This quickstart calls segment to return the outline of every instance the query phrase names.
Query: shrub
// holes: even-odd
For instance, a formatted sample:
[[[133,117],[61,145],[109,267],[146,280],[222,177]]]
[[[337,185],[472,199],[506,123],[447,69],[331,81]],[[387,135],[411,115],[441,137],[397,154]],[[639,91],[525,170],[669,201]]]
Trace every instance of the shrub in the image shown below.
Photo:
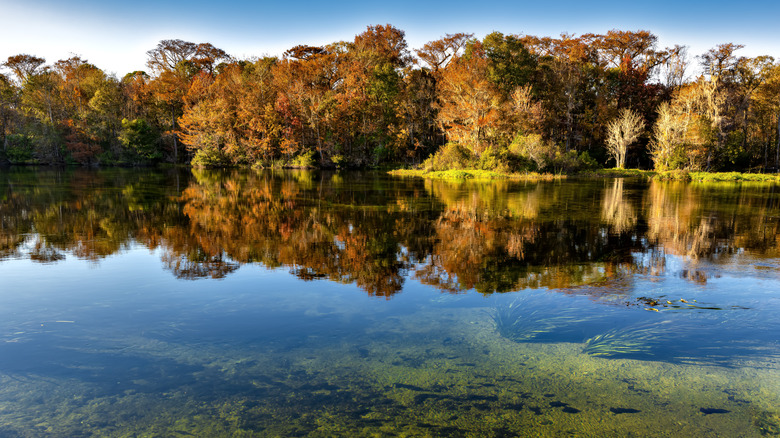
[[[6,150],[5,158],[12,164],[29,164],[35,162],[34,153],[34,146],[28,137],[20,134],[11,134],[7,136],[8,146]]]
[[[507,150],[498,150],[492,147],[489,147],[484,151],[476,162],[474,168],[478,170],[493,171],[507,173],[511,171],[507,158]]]
[[[588,152],[584,151],[579,155],[578,160],[580,163],[580,170],[593,170],[597,169],[601,167],[596,159],[592,158]]]
[[[509,153],[517,157],[522,157],[533,161],[536,165],[536,169],[542,169],[548,166],[554,157],[556,148],[554,144],[543,139],[541,135],[537,134],[518,134],[509,146]]]
[[[330,157],[331,162],[335,165],[337,169],[340,169],[344,167],[346,163],[346,159],[343,155],[339,154],[334,155]]]
[[[196,167],[224,167],[231,164],[227,156],[219,150],[215,148],[204,148],[198,150],[192,160],[191,164]]]
[[[458,143],[447,143],[434,154],[423,162],[422,168],[427,171],[441,171],[466,168],[471,167],[471,154],[469,150]]]
[[[307,168],[314,167],[314,158],[313,160],[314,152],[312,151],[306,151],[293,158],[290,162],[290,167],[299,168]]]

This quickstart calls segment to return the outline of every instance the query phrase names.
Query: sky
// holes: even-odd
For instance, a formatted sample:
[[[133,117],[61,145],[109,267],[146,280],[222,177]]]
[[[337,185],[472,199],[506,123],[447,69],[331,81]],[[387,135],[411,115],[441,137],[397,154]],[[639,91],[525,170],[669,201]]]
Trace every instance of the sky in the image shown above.
[[[565,32],[570,34],[603,33],[611,29],[630,30],[649,30],[659,37],[659,46],[687,45],[691,55],[698,55],[721,43],[732,42],[746,46],[736,54],[743,56],[771,55],[780,61],[780,0],[745,0],[741,2],[718,0],[657,0],[653,2],[633,2],[629,0],[591,1],[487,0],[481,2],[456,0],[450,1],[398,0],[390,2],[354,1],[260,1],[238,0],[204,1],[126,0],[0,0],[0,60],[22,53],[44,57],[49,64],[76,54],[105,71],[120,76],[136,70],[145,70],[146,53],[164,39],[181,39],[197,43],[208,42],[239,59],[268,55],[279,56],[287,49],[299,44],[317,45],[352,39],[369,25],[390,24],[404,31],[410,48],[417,48],[448,33],[465,32],[480,38],[493,31],[542,36],[557,36]]]

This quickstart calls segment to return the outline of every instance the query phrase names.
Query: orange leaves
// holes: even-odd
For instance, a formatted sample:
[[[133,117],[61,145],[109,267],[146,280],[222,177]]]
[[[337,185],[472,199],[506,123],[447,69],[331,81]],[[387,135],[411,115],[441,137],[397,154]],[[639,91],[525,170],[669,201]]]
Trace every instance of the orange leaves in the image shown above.
[[[439,121],[447,136],[450,141],[462,143],[471,149],[478,156],[487,146],[485,140],[489,135],[490,129],[500,116],[499,107],[499,94],[486,77],[487,59],[474,56],[468,59],[464,58],[458,58],[452,62],[440,73],[441,81],[439,85],[440,103]]]

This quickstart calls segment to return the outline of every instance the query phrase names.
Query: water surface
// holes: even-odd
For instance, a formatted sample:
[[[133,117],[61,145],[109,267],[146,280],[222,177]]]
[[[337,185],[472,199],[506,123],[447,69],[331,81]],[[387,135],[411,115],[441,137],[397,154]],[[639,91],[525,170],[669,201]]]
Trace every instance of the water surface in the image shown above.
[[[664,183],[625,179],[474,183],[395,178],[377,173],[32,169],[0,169],[0,436],[562,436],[780,436],[780,228],[780,193],[774,185]]]

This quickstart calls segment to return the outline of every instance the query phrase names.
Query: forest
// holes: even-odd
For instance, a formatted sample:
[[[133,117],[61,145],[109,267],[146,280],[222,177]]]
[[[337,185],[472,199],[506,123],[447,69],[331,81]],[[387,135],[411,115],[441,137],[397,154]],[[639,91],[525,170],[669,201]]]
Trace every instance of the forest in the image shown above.
[[[351,40],[321,46],[297,45],[280,56],[237,59],[211,44],[166,39],[147,52],[147,70],[131,72],[118,79],[78,56],[48,64],[45,59],[26,53],[8,57],[0,72],[0,163],[143,166],[170,163],[207,167],[317,167],[328,168],[415,167],[431,170],[470,168],[508,172],[531,171],[566,173],[599,167],[701,170],[777,171],[780,163],[780,63],[770,56],[739,57],[740,44],[724,43],[693,57],[684,46],[658,47],[657,36],[646,30],[549,37],[492,33],[480,40],[467,33],[448,34],[417,49],[408,48],[404,32],[388,24],[371,26]]]

